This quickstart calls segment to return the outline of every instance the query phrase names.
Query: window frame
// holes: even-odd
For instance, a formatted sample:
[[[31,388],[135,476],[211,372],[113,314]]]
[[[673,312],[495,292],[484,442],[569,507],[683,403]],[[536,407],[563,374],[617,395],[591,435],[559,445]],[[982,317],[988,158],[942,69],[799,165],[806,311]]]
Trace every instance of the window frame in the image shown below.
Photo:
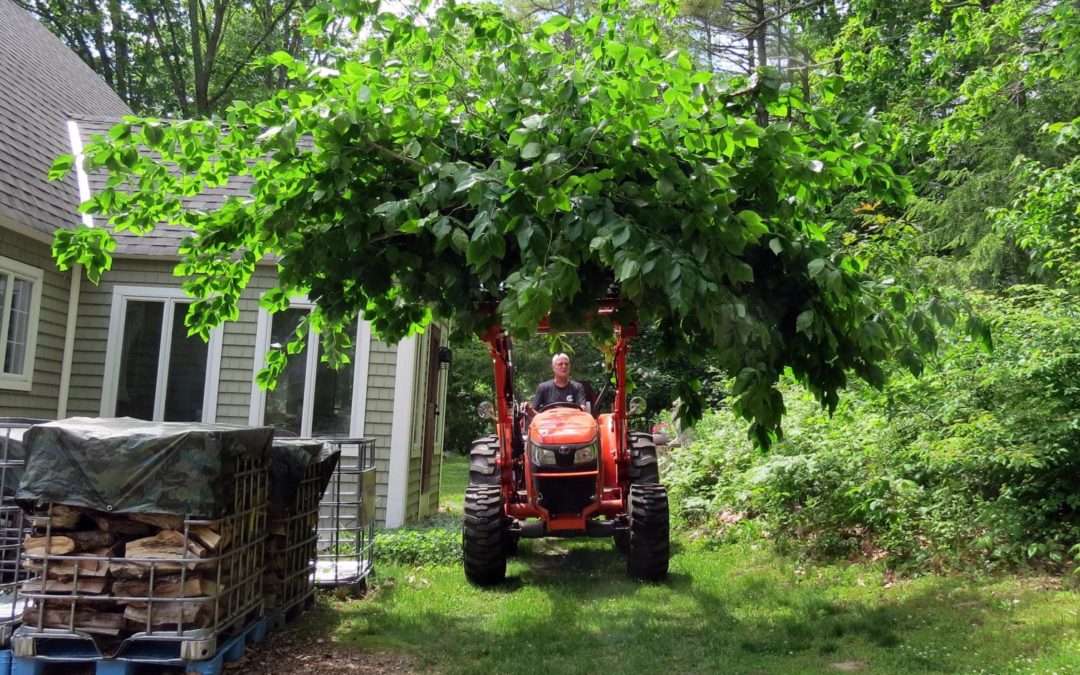
[[[44,273],[42,269],[0,255],[0,274],[21,278],[31,282],[31,293],[30,310],[28,315],[27,332],[22,375],[3,373],[4,361],[6,354],[10,316],[10,301],[15,283],[5,285],[4,295],[0,299],[0,389],[23,391],[31,391],[33,384],[33,379],[36,363],[36,352]]]
[[[357,317],[355,352],[350,365],[353,369],[352,399],[350,403],[349,438],[362,437],[364,432],[371,336],[370,325],[362,316]],[[258,312],[249,414],[249,425],[254,426],[265,426],[266,391],[259,387],[256,377],[266,364],[266,356],[270,343],[273,314],[260,305]],[[305,376],[301,418],[300,437],[310,438],[312,434],[314,399],[315,390],[314,385],[319,350],[309,348],[317,333],[309,332],[305,349]],[[316,305],[305,297],[291,299],[288,309],[312,310]]]
[[[100,411],[101,417],[114,417],[119,380],[120,360],[127,313],[126,309],[128,301],[160,302],[164,303],[162,332],[159,345],[157,378],[155,384],[154,421],[163,421],[169,357],[171,349],[171,330],[176,305],[182,302],[190,303],[195,301],[178,288],[150,286],[117,286],[113,288]],[[202,423],[214,423],[216,419],[223,335],[222,325],[212,330],[207,346],[207,369],[204,392]]]

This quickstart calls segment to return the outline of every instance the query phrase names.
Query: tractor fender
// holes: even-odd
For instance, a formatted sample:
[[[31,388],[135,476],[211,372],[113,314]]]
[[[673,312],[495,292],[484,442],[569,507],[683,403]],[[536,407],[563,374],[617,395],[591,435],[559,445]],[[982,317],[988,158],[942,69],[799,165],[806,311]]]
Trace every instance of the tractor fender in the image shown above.
[[[616,487],[619,481],[618,462],[618,445],[613,414],[607,413],[600,415],[597,419],[601,452],[601,456],[603,460],[603,471],[605,487]]]

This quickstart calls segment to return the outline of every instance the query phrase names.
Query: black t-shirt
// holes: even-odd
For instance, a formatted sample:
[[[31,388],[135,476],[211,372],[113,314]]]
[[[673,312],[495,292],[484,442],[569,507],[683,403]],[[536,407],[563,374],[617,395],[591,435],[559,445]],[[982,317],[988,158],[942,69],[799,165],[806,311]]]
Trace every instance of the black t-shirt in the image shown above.
[[[535,410],[540,410],[542,406],[557,402],[566,402],[578,405],[583,405],[588,402],[588,397],[584,387],[581,383],[572,380],[564,387],[557,386],[553,379],[543,382],[538,386],[531,404]]]

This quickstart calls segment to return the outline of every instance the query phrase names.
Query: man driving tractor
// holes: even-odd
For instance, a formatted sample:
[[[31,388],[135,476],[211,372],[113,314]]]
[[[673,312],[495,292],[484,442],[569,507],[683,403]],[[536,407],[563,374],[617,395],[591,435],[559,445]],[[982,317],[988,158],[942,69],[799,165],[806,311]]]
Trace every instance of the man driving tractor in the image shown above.
[[[553,379],[545,381],[539,384],[532,400],[532,409],[538,411],[547,405],[558,402],[571,403],[582,405],[590,402],[585,386],[581,383],[570,379],[571,364],[569,356],[565,353],[559,353],[552,357],[551,369],[553,374]]]

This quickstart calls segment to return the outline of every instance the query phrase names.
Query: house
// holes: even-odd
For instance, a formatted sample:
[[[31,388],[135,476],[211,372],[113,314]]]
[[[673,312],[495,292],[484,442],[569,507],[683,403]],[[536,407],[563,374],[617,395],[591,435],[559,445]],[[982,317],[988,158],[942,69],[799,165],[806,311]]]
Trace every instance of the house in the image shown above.
[[[9,0],[0,0],[0,416],[55,418],[74,416],[128,416],[150,420],[211,422],[247,425],[272,424],[302,436],[335,437],[369,436],[376,439],[377,520],[392,528],[434,512],[438,507],[447,369],[441,358],[447,335],[437,325],[394,346],[373,338],[367,321],[357,321],[353,362],[337,372],[319,362],[317,340],[301,354],[292,356],[274,391],[263,391],[253,383],[268,347],[283,340],[307,306],[299,300],[286,312],[270,315],[258,305],[259,294],[274,284],[275,264],[262,264],[242,300],[240,319],[216,329],[208,343],[186,336],[183,319],[189,303],[173,273],[181,231],[165,228],[143,237],[118,233],[112,268],[95,287],[77,270],[60,273],[49,255],[53,232],[78,222],[76,206],[90,195],[97,178],[79,171],[62,182],[50,183],[46,175],[55,156],[78,152],[93,135],[103,133],[130,110],[108,86],[54,35]],[[225,195],[206,195],[208,207]],[[105,226],[83,215],[88,226]]]

